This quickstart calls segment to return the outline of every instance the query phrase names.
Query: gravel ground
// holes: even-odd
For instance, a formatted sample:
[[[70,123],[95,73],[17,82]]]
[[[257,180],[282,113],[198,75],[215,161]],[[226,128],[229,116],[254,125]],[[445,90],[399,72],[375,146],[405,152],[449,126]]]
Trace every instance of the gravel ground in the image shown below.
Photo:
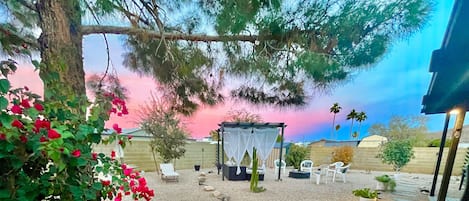
[[[358,200],[358,198],[353,196],[351,192],[355,189],[367,187],[374,189],[376,185],[375,176],[383,174],[394,174],[391,172],[376,172],[366,173],[362,170],[350,170],[347,174],[347,182],[345,183],[339,180],[332,184],[330,176],[327,185],[323,177],[319,185],[315,184],[315,179],[296,179],[287,177],[287,175],[282,175],[282,180],[278,181],[273,169],[268,169],[265,175],[265,180],[259,182],[259,186],[265,187],[267,190],[260,193],[253,193],[249,191],[250,181],[222,181],[221,174],[217,175],[216,169],[205,169],[200,172],[205,172],[207,180],[204,185],[199,185],[197,178],[200,173],[193,170],[176,170],[180,174],[178,182],[164,182],[157,173],[153,172],[144,173],[149,186],[155,190],[155,196],[154,200],[169,201],[212,201],[221,200],[213,196],[213,192],[204,191],[204,186],[211,186],[224,195],[226,195],[232,201],[285,201],[289,200],[302,201],[339,201]],[[430,189],[433,175],[401,173],[398,179],[397,184],[396,192],[392,193],[388,192],[383,192],[379,194],[380,201],[389,201],[393,200],[404,201],[428,201],[427,195],[420,192],[421,189]],[[453,177],[451,182],[448,195],[455,195],[460,196],[461,191],[456,191],[459,184],[458,177]],[[208,173],[211,171],[215,173]]]

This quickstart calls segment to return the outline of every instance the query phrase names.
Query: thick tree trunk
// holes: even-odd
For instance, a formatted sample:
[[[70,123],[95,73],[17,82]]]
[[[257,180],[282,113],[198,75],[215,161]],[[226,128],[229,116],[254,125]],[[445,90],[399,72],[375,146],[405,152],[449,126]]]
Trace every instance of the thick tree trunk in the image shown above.
[[[39,39],[39,43],[41,54],[42,64],[40,68],[40,76],[44,83],[44,93],[45,99],[50,99],[55,100],[72,95],[80,96],[85,94],[85,85],[83,64],[82,51],[82,36],[80,32],[81,22],[80,8],[78,0],[40,0],[37,5],[42,33]]]

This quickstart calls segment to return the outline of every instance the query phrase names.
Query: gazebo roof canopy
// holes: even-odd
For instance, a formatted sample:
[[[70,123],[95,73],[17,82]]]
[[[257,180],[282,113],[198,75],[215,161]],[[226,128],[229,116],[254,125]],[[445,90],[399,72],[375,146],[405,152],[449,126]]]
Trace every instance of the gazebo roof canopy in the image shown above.
[[[422,106],[423,104],[422,112],[426,114],[445,113],[459,106],[464,106],[469,109],[469,36],[469,1],[463,0],[456,0],[452,12],[441,48],[433,51],[429,71],[433,73],[430,85],[427,94],[423,97]]]
[[[259,123],[241,122],[223,122],[219,124],[220,127],[239,128],[267,128],[282,127],[286,127],[287,126],[283,123],[273,123],[269,122],[265,123]]]

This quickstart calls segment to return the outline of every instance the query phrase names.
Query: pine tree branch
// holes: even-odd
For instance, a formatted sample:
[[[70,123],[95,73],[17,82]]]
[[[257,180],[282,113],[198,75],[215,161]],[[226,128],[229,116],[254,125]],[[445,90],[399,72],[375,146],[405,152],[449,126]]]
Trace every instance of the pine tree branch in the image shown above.
[[[25,7],[33,11],[37,12],[36,6],[34,4],[30,4],[32,3],[25,1],[27,0],[17,0],[18,2],[19,3]]]
[[[220,36],[197,34],[171,33],[165,32],[163,35],[162,33],[150,30],[138,28],[125,27],[111,26],[104,26],[91,25],[87,26],[81,26],[81,32],[83,35],[98,34],[106,33],[111,34],[122,34],[133,35],[144,34],[150,37],[157,38],[161,38],[163,37],[167,40],[181,40],[192,41],[213,42],[236,41],[252,42],[253,43],[257,41],[264,40],[279,40],[282,38],[279,36],[269,35],[265,36],[255,35],[224,35]]]

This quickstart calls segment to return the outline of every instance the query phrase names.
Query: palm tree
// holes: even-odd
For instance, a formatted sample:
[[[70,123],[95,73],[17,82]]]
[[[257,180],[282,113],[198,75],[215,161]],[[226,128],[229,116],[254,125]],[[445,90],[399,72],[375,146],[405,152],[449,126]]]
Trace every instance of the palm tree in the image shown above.
[[[332,125],[331,136],[332,139],[334,139],[334,133],[336,129],[335,128],[335,118],[337,113],[339,113],[342,108],[340,107],[338,103],[334,103],[332,107],[330,108],[330,112],[333,113],[334,113]]]
[[[351,120],[350,135],[352,136],[353,127],[354,119],[357,118],[358,113],[354,110],[356,109],[352,109],[352,111],[348,114],[346,119],[349,120]]]
[[[366,113],[362,112],[361,112],[357,115],[356,119],[359,123],[359,126],[358,133],[360,133],[361,129],[362,122],[367,119],[367,117]],[[358,135],[357,136],[358,138]]]

